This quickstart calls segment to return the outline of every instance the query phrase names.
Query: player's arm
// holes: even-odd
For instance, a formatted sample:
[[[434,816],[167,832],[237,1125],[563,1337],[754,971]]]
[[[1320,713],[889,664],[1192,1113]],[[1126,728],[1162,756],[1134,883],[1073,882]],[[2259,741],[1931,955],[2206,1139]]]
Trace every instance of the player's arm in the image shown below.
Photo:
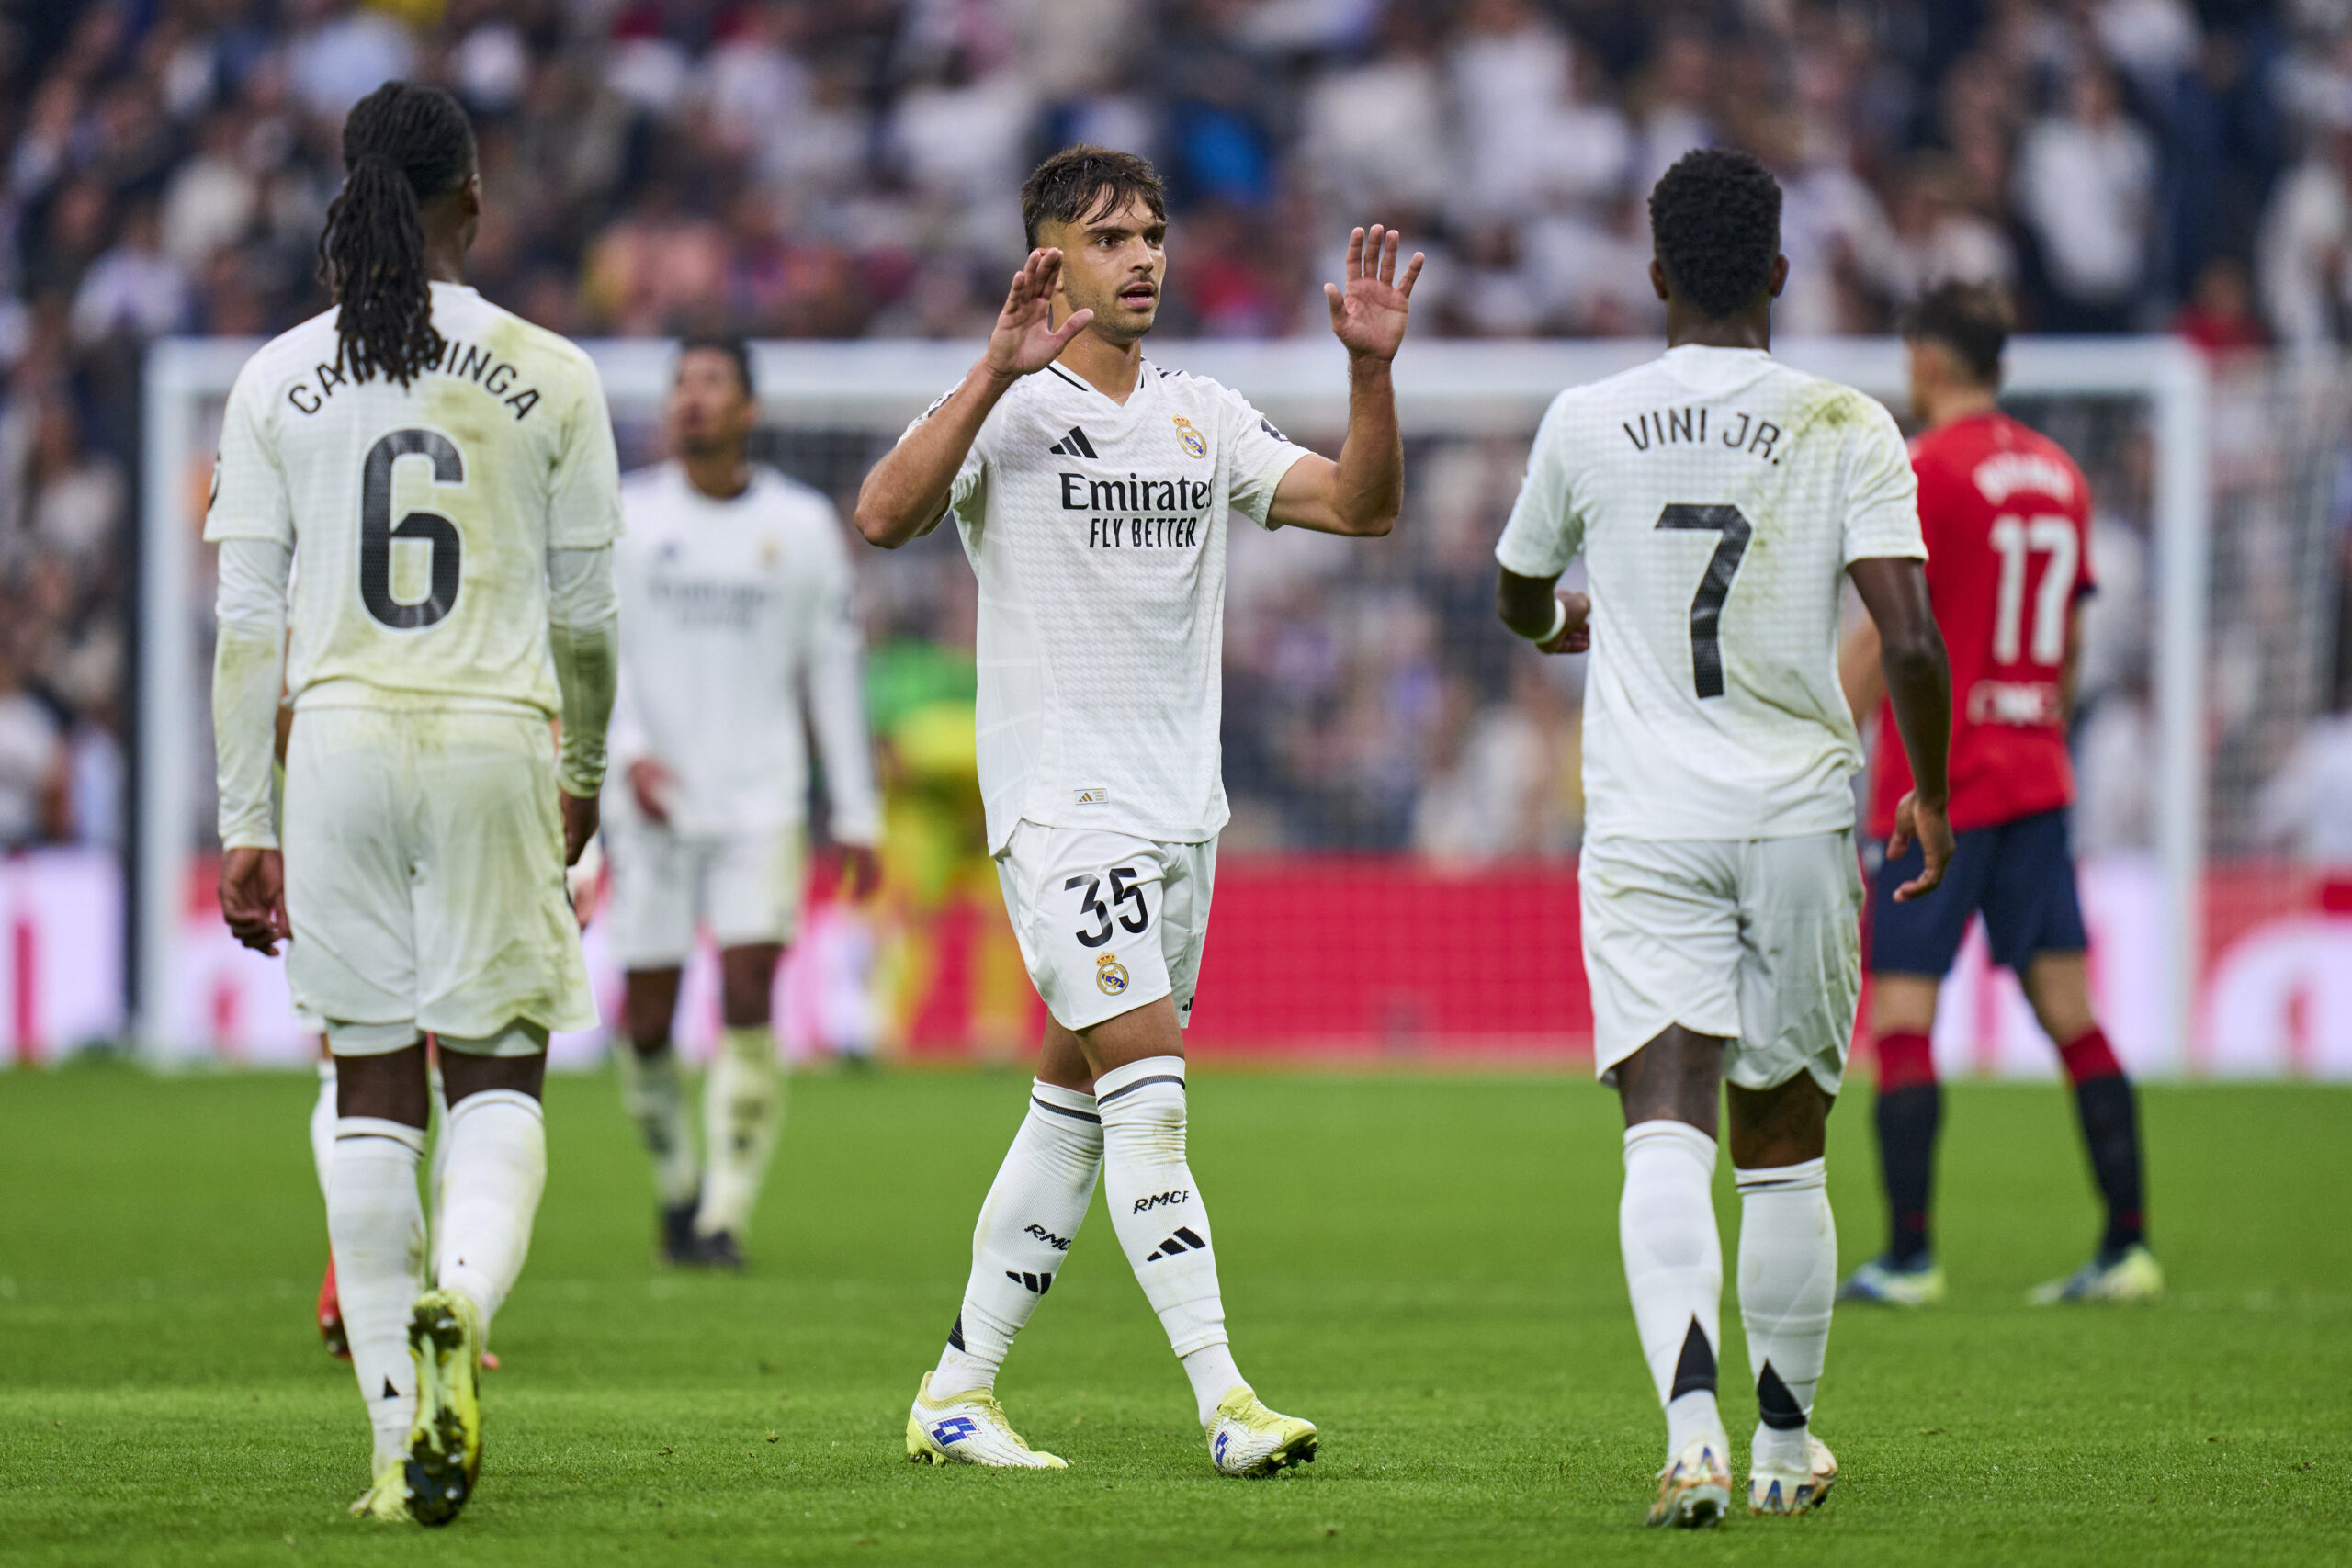
[[[1875,621],[1866,615],[1847,632],[1840,643],[1838,663],[1841,688],[1857,727],[1866,725],[1886,697],[1887,689],[1882,669],[1882,642]]]
[[[1591,604],[1588,594],[1557,590],[1557,577],[1528,577],[1504,568],[1499,570],[1497,593],[1497,613],[1507,628],[1535,644],[1539,651],[1548,654],[1586,652],[1590,647],[1589,617]]]
[[[864,899],[879,881],[875,846],[879,838],[880,812],[864,703],[863,647],[846,560],[842,560],[808,630],[806,655],[806,699],[827,791],[831,835],[844,849],[844,879],[852,897]],[[840,549],[829,533],[828,551]]]
[[[1275,488],[1267,524],[1351,536],[1385,536],[1394,525],[1403,500],[1403,452],[1391,371],[1407,326],[1410,294],[1425,259],[1415,252],[1400,280],[1396,273],[1401,236],[1376,225],[1352,231],[1347,254],[1345,285],[1324,285],[1333,331],[1349,351],[1350,396],[1348,427],[1338,461],[1309,453],[1292,464]]]
[[[1848,571],[1871,617],[1880,645],[1880,668],[1916,784],[1898,805],[1895,830],[1886,849],[1890,858],[1904,854],[1916,835],[1924,855],[1921,874],[1894,893],[1897,902],[1921,897],[1939,885],[1953,845],[1946,811],[1949,798],[1948,757],[1951,735],[1951,684],[1948,655],[1931,607],[1923,561],[1910,558],[1882,558],[1853,560]]]
[[[861,487],[853,521],[869,543],[892,549],[930,532],[946,513],[958,474],[989,413],[1014,382],[1048,366],[1091,320],[1091,310],[1077,310],[1057,330],[1051,322],[1051,301],[1063,257],[1058,249],[1034,250],[1013,279],[984,354],[956,389],[870,470]]]
[[[2069,605],[2064,649],[2058,686],[2059,709],[2058,719],[2062,729],[2071,729],[2075,717],[2084,637],[2080,595]]]
[[[282,864],[272,809],[272,774],[276,760],[286,657],[287,589],[293,550],[280,539],[232,536],[220,542],[216,602],[218,630],[212,692],[219,803],[218,829],[224,852],[220,891],[223,917],[240,943],[275,956],[277,942],[291,935],[284,901]]]
[[[618,609],[611,546],[590,548],[552,547],[548,551],[549,638],[560,698],[561,733],[558,777],[565,829],[566,865],[576,863],[598,827],[600,795],[606,765],[607,735],[618,682]]]

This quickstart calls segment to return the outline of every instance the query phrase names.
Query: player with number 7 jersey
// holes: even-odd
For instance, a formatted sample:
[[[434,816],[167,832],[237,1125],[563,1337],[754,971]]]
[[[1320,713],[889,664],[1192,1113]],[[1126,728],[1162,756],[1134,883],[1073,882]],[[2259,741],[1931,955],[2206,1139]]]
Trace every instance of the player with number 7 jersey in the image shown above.
[[[1941,817],[1949,680],[1928,606],[1915,482],[1895,420],[1862,393],[1800,372],[1770,357],[1770,305],[1789,276],[1779,248],[1780,187],[1751,155],[1710,148],[1678,160],[1652,193],[1653,285],[1667,307],[1668,351],[1649,364],[1557,397],[1538,430],[1522,490],[1498,547],[1499,616],[1548,654],[1591,649],[1583,723],[1587,831],[1579,868],[1584,962],[1592,995],[1596,1067],[1618,1091],[1626,1125],[1620,1234],[1636,1325],[1668,1425],[1668,1456],[1650,1524],[1712,1525],[1729,1505],[1728,1444],[1716,1401],[1722,1261],[1710,1194],[1723,1105],[1743,1210],[1738,1283],[1760,1420],[1750,1447],[1750,1511],[1788,1515],[1817,1506],[1837,1479],[1836,1461],[1810,1427],[1827,1339],[1837,1244],[1826,1190],[1826,1120],[1841,1086],[1860,987],[1860,886],[1850,781],[1863,756],[1838,681],[1841,598],[1849,579],[1883,632],[1888,686],[1920,781],[1903,810],[1927,857],[1905,898],[1934,887],[1951,840]],[[1558,592],[1557,578],[1581,555],[1590,593]]]

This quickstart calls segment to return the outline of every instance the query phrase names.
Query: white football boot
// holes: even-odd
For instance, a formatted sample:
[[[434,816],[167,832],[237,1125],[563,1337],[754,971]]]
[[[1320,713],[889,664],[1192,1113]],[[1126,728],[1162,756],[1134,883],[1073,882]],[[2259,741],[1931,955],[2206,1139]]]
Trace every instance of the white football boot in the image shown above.
[[[1012,1427],[1000,1404],[989,1390],[973,1390],[935,1401],[930,1397],[930,1373],[924,1373],[905,1429],[909,1461],[943,1465],[954,1462],[1005,1468],[1067,1469],[1067,1461],[1053,1454],[1034,1450]]]
[[[351,1516],[386,1523],[402,1523],[411,1521],[408,1493],[402,1462],[396,1459],[387,1464],[377,1475],[373,1484],[349,1506]]]
[[[1658,1472],[1659,1491],[1645,1522],[1649,1526],[1685,1529],[1711,1528],[1720,1523],[1728,1509],[1731,1482],[1724,1445],[1711,1436],[1692,1438],[1676,1458]]]
[[[2134,1244],[2115,1257],[2097,1257],[2070,1276],[2038,1286],[2030,1294],[2029,1301],[2037,1306],[2071,1303],[2146,1303],[2160,1300],[2165,1288],[2162,1269],[2145,1244]]]
[[[1276,1413],[1264,1406],[1247,1384],[1238,1384],[1225,1394],[1205,1430],[1213,1463],[1222,1474],[1238,1477],[1268,1477],[1294,1465],[1314,1462],[1319,1444],[1317,1430],[1311,1422]]]
[[[1831,1491],[1838,1477],[1838,1462],[1825,1443],[1808,1434],[1806,1472],[1751,1469],[1748,1490],[1748,1511],[1754,1515],[1796,1515],[1820,1506]]]

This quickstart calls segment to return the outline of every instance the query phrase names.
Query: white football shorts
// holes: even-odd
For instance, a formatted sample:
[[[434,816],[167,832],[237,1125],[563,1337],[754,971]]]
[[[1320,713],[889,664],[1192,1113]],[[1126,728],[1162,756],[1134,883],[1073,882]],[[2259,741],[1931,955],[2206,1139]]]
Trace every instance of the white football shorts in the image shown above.
[[[287,972],[297,1007],[334,1025],[402,1025],[468,1041],[498,1036],[518,1019],[557,1032],[592,1028],[597,1021],[576,921],[566,894],[554,747],[544,717],[492,712],[324,706],[300,712],[290,738],[282,840],[292,933]],[[410,1043],[397,1028],[370,1032],[387,1052]],[[367,1047],[338,1041],[341,1055],[367,1054]]]
[[[1044,826],[1023,819],[996,862],[1011,920],[1031,978],[1057,1022],[1080,1032],[1164,997],[1173,997],[1181,1023],[1188,1025],[1205,937],[1214,878],[1216,842],[1157,842],[1118,832]]]
[[[1860,919],[1862,892],[1852,834],[1849,832],[1756,840],[1608,840],[1585,844],[1579,868],[1583,953],[1594,1008],[1596,1067],[1603,1081],[1614,1083],[1614,1067],[1672,1024],[1727,1040],[1724,1073],[1729,1082],[1752,1090],[1775,1088],[1804,1070],[1828,1093],[1838,1091],[1856,1020],[1860,981]]]
[[[797,824],[733,834],[682,834],[644,820],[607,821],[604,833],[611,895],[605,925],[616,961],[629,971],[681,967],[694,949],[697,923],[707,924],[719,948],[791,942],[797,934],[806,887],[805,830]]]

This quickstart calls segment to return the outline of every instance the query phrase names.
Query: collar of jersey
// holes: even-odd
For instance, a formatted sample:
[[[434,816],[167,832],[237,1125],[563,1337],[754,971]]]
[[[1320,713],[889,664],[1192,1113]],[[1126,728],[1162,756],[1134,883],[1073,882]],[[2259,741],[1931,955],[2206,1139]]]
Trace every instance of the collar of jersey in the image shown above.
[[[1077,389],[1096,397],[1114,410],[1123,413],[1133,407],[1148,387],[1159,378],[1158,371],[1148,358],[1140,358],[1136,386],[1124,404],[1115,401],[1092,383],[1054,362],[1047,365],[1046,371]]]

